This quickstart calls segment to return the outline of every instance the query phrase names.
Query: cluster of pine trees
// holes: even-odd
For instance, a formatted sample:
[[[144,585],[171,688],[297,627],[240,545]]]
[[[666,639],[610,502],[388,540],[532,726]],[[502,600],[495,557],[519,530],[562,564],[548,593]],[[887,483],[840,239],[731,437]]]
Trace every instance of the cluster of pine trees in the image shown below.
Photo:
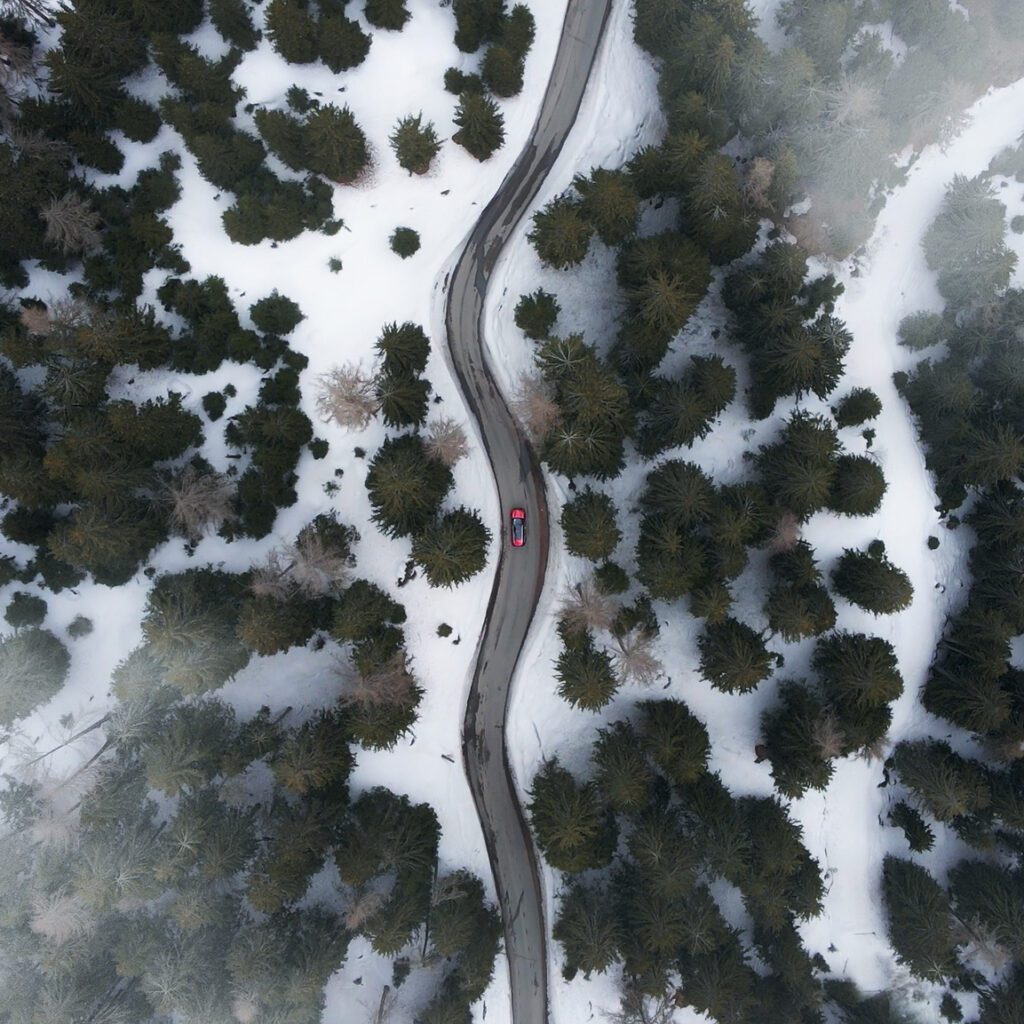
[[[779,218],[799,194],[812,197],[811,212],[789,222],[810,247],[845,256],[867,237],[883,198],[881,191],[901,178],[892,156],[909,144],[920,146],[955,126],[965,106],[992,86],[1019,78],[1024,61],[1024,18],[1014,0],[996,0],[968,13],[934,0],[830,0],[822,3],[786,2],[776,16],[789,44],[772,53],[756,33],[754,15],[743,2],[679,3],[674,0],[636,0],[635,37],[639,45],[664,61],[659,87],[670,130],[663,145],[636,158],[649,180],[669,183],[689,208],[713,210],[720,242],[729,245],[744,204],[752,214]],[[719,155],[717,150],[739,130],[747,144],[741,167]],[[881,26],[888,23],[907,51],[897,59]]]
[[[529,812],[536,838],[548,864],[564,873],[554,934],[563,951],[563,972],[568,979],[621,968],[624,974],[623,1021],[671,1020],[671,1007],[690,1007],[714,1020],[734,1024],[808,1024],[825,1021],[828,1008],[851,1020],[897,1019],[855,1015],[870,1008],[854,989],[823,980],[831,968],[820,956],[811,957],[803,950],[797,925],[820,914],[824,886],[819,867],[803,845],[801,831],[777,799],[734,795],[707,766],[710,745],[703,724],[680,701],[651,700],[638,703],[634,720],[616,721],[600,731],[591,751],[591,772],[580,780],[554,759],[545,762],[532,781]],[[721,899],[721,881],[736,887],[749,920],[741,927]],[[888,995],[875,996],[874,1010],[891,1009]]]

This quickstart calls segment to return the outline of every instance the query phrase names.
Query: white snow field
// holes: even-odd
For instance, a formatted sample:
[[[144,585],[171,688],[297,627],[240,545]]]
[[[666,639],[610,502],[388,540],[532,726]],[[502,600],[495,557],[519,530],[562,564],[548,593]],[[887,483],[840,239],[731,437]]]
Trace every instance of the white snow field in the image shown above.
[[[876,618],[838,598],[839,627],[882,636],[895,645],[907,688],[895,706],[891,739],[951,733],[949,725],[926,714],[917,698],[944,622],[964,588],[969,529],[950,531],[939,524],[937,501],[906,405],[892,383],[892,374],[920,358],[897,344],[897,325],[908,313],[943,305],[919,245],[954,174],[976,175],[1024,130],[1023,81],[987,94],[970,109],[967,127],[946,147],[931,146],[915,157],[906,183],[891,195],[863,252],[844,263],[811,265],[819,273],[833,272],[847,289],[835,309],[855,337],[835,400],[855,386],[871,387],[884,401],[871,451],[884,469],[889,488],[878,514],[864,519],[818,514],[803,529],[826,576],[843,550],[883,538],[890,558],[908,573],[915,588],[914,602],[900,615]],[[754,763],[761,711],[773,702],[779,679],[805,673],[814,643],[770,645],[785,654],[786,667],[754,693],[741,697],[717,692],[698,675],[696,643],[702,625],[680,606],[658,606],[662,630],[658,651],[666,675],[649,690],[627,685],[600,714],[573,710],[557,693],[553,667],[561,646],[554,629],[560,596],[592,566],[564,551],[557,521],[559,504],[570,498],[563,477],[549,477],[553,546],[547,588],[518,671],[509,720],[511,758],[523,798],[541,759],[555,755],[578,775],[588,771],[589,750],[599,726],[626,717],[635,701],[665,695],[684,700],[706,724],[712,741],[711,765],[736,794],[772,794],[769,765]],[[880,760],[840,760],[829,789],[792,802],[792,814],[803,826],[805,843],[824,873],[827,891],[823,915],[800,928],[809,951],[821,953],[835,973],[850,977],[866,990],[895,989],[928,1021],[936,1019],[939,990],[915,981],[893,961],[878,890],[884,854],[908,850],[901,832],[883,824],[889,803]],[[521,374],[531,369],[534,346],[515,326],[511,314],[520,295],[542,287],[555,293],[562,308],[555,333],[581,332],[604,352],[614,337],[619,306],[614,277],[614,252],[595,240],[582,266],[562,274],[542,267],[527,239],[529,215],[497,267],[486,313],[488,343],[508,394],[514,394]],[[618,4],[576,126],[533,209],[570,187],[573,175],[596,166],[619,166],[641,147],[660,140],[655,69],[632,41],[628,4]],[[705,441],[663,454],[695,461],[723,482],[746,477],[742,454],[771,439],[780,420],[796,407],[825,412],[828,402],[781,402],[770,420],[751,424],[738,398]],[[618,978],[613,974],[563,982],[561,949],[552,942],[549,960],[554,1021],[596,1021],[618,1006]],[[710,336],[727,318],[714,286],[661,368],[671,376],[694,354],[717,351],[738,368],[738,396],[747,385],[740,353]],[[637,501],[648,466],[630,462],[621,476],[603,486],[620,510],[624,537],[612,558],[632,568],[637,520],[624,515]],[[763,556],[755,556],[734,588],[738,618],[763,627]],[[940,827],[939,843],[923,862],[939,876],[967,850],[950,830]],[[1020,185],[995,179],[1011,217],[1024,209]],[[548,915],[553,918],[562,874],[543,867]],[[858,427],[840,431],[850,452],[869,451]],[[645,228],[670,223],[674,210],[647,212]],[[675,1013],[678,1024],[707,1020],[688,1009]],[[763,18],[771,18],[773,0],[753,4]],[[1024,253],[1023,236],[1010,234],[1007,244]],[[777,42],[775,24],[761,26],[767,41]],[[934,552],[925,544],[930,534],[942,542]],[[739,905],[731,921],[744,924]]]

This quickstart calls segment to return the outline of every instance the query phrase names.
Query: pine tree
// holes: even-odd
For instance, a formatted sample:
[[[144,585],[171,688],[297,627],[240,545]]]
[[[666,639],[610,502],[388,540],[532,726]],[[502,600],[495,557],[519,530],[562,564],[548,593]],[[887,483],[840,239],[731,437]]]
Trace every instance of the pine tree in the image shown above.
[[[570,553],[597,562],[609,558],[620,540],[622,535],[616,521],[616,508],[608,495],[587,487],[563,507],[560,520],[565,535],[566,545]]]
[[[628,849],[644,885],[658,898],[665,900],[676,900],[684,896],[693,888],[699,866],[699,856],[691,837],[685,831],[677,811],[663,806],[656,806],[644,811],[628,840]]]
[[[863,516],[872,514],[878,510],[886,489],[886,483],[881,469],[872,459],[863,455],[841,455],[836,462],[834,480],[827,503],[830,509],[843,514]]]
[[[549,338],[560,311],[560,307],[554,295],[538,288],[534,293],[521,296],[515,308],[515,324],[532,340],[542,341]]]
[[[896,613],[909,605],[913,595],[913,588],[907,575],[884,556],[845,548],[844,552],[832,574],[832,580],[837,592],[851,602],[876,615]]]
[[[830,634],[818,641],[812,660],[812,667],[820,674],[825,692],[835,703],[855,709],[881,705],[895,700],[902,692],[903,686],[895,651],[890,643],[882,638],[840,631]]]
[[[924,868],[914,863],[888,855],[883,862],[882,886],[884,902],[889,918],[889,936],[899,961],[919,978],[939,982],[958,974],[960,969],[955,948],[950,903],[946,893]]]
[[[450,469],[426,454],[421,439],[414,434],[386,439],[371,462],[366,482],[372,508],[372,517],[382,530],[392,536],[408,536],[422,531],[432,520],[453,483]]]
[[[309,168],[309,160],[303,123],[296,117],[285,111],[257,108],[253,114],[256,126],[263,140],[269,149],[290,168],[294,170],[303,170]],[[206,174],[210,179],[214,180],[213,176]]]
[[[375,345],[375,349],[382,361],[383,372],[391,374],[405,373],[412,375],[420,375],[425,370],[430,352],[430,342],[422,327],[407,321],[399,326],[394,322],[384,325]]]
[[[891,810],[888,817],[889,824],[902,830],[911,850],[916,853],[926,852],[933,847],[935,838],[933,830],[925,821],[919,811],[904,801],[900,801]]]
[[[841,428],[857,426],[874,419],[878,417],[883,409],[879,397],[871,390],[866,388],[855,388],[842,398],[834,409],[837,425]]]
[[[220,771],[220,760],[223,747],[228,744],[235,729],[235,718],[232,709],[221,701],[207,699],[193,704],[180,704],[175,707],[157,733],[143,743],[141,753],[149,785],[169,796],[175,796],[187,789],[195,790],[209,782]]]
[[[569,982],[580,970],[587,979],[594,973],[604,974],[619,958],[618,949],[621,925],[616,916],[607,893],[604,889],[576,882],[560,899],[558,916],[553,927],[553,937],[562,945],[565,955],[563,974]]]
[[[337,711],[321,713],[298,729],[288,734],[284,742],[275,752],[270,763],[275,779],[289,790],[301,796],[330,787],[343,787],[356,762],[348,746],[347,722]]]
[[[687,527],[705,522],[710,516],[714,506],[714,489],[711,479],[695,464],[679,460],[671,460],[660,464],[656,469],[648,473],[641,499],[641,509],[649,515],[658,517],[674,526]]]
[[[579,784],[568,771],[560,766],[556,758],[544,762],[532,782],[528,810],[537,843],[549,864],[554,868],[571,873],[601,867],[609,863],[614,853],[616,834],[614,822],[602,806],[595,786],[590,783]]]
[[[556,662],[556,675],[559,680],[559,693],[570,705],[590,711],[596,711],[608,704],[618,690],[618,681],[612,669],[611,657],[606,652],[595,647],[589,637],[586,643],[573,645],[564,649]]]
[[[784,508],[804,519],[841,493],[845,499],[852,481],[847,470],[842,490],[836,485],[839,444],[834,427],[822,418],[798,411],[789,418],[778,441],[774,445],[762,447],[757,460],[763,487]],[[875,470],[874,462],[867,464]]]
[[[671,781],[678,785],[685,785],[700,777],[705,771],[710,749],[707,733],[703,725],[682,702],[673,700],[641,701],[637,706],[641,716],[639,727],[643,748]]]
[[[257,329],[265,333],[281,336],[290,334],[305,317],[298,305],[291,299],[279,293],[275,289],[271,294],[250,305],[250,315]]]
[[[441,146],[432,122],[423,123],[423,114],[409,115],[398,120],[390,138],[390,143],[400,165],[411,174],[421,175],[427,173]]]
[[[491,534],[476,512],[460,507],[447,513],[427,526],[413,538],[412,558],[423,567],[431,585],[450,587],[463,582],[484,569]]]
[[[406,5],[406,0],[368,0],[365,11],[365,15],[368,21],[376,27],[400,32],[411,16]]]
[[[209,8],[212,22],[226,42],[245,51],[254,49],[262,34],[255,29],[248,9],[243,0],[210,0]]]
[[[338,183],[349,184],[357,179],[369,164],[369,153],[365,135],[348,106],[340,108],[330,105],[323,105],[310,112],[305,122],[304,133],[310,169]]]
[[[275,49],[288,63],[307,64],[317,60],[317,25],[305,2],[301,0],[271,0],[266,13],[266,21],[267,31]]]
[[[481,66],[481,76],[488,89],[498,97],[507,98],[520,94],[523,86],[523,62],[506,46],[500,43],[492,43],[486,50]]]
[[[706,555],[704,546],[699,538],[689,531],[678,528],[660,518],[649,516],[642,520],[636,555],[637,563],[636,578],[656,600],[674,601],[694,591],[704,582],[706,573]]]
[[[485,161],[498,149],[502,146],[505,140],[504,118],[496,104],[491,98],[483,94],[468,92],[464,92],[460,97],[454,116],[454,121],[459,130],[452,136],[453,140],[464,148],[479,161]]]
[[[363,31],[358,22],[341,14],[327,13],[322,10],[317,33],[317,51],[321,60],[333,73],[338,74],[362,64],[369,52],[372,40],[370,36]]]
[[[9,729],[15,720],[28,714],[37,706],[57,694],[64,684],[70,664],[70,656],[65,646],[51,633],[42,629],[29,628],[0,639],[0,724]]]
[[[701,671],[715,688],[728,692],[749,692],[772,673],[773,659],[760,635],[747,625],[729,617],[720,623],[708,623],[698,641]]]
[[[457,24],[455,36],[455,43],[459,50],[468,53],[474,52],[485,42],[497,37],[503,26],[505,18],[505,0],[453,0],[453,9]]]
[[[574,179],[573,186],[581,198],[581,214],[592,225],[599,237],[608,246],[619,246],[635,233],[638,219],[640,199],[626,171],[594,168],[588,177],[578,174]]]
[[[592,752],[597,771],[597,785],[613,809],[618,812],[629,812],[643,808],[649,801],[653,779],[652,774],[644,758],[640,742],[629,722],[616,722],[606,729],[600,729]]]
[[[985,809],[991,801],[990,785],[981,765],[959,757],[943,740],[903,741],[896,746],[893,756],[895,767],[903,784],[920,798],[927,810],[939,821],[948,822],[961,816]]]
[[[833,761],[841,752],[842,740],[835,721],[818,695],[803,683],[791,680],[783,682],[779,688],[780,704],[762,714],[761,723],[762,736],[776,789],[784,796],[794,799],[801,797],[809,789],[826,790],[833,773]]]
[[[833,629],[836,623],[836,610],[827,590],[821,585],[790,586],[773,587],[765,603],[765,610],[771,631],[778,633],[786,642],[795,642],[810,636],[816,636]]]
[[[543,264],[558,269],[566,269],[581,263],[587,253],[593,229],[584,217],[580,201],[563,195],[551,201],[533,216],[533,227],[527,236]]]
[[[405,373],[385,373],[378,374],[375,381],[374,390],[377,406],[386,425],[393,427],[420,426],[425,422],[429,407],[429,397],[432,389],[428,380]]]
[[[965,440],[960,457],[962,465],[961,472],[963,479],[967,484],[977,486],[990,486],[1002,481],[1013,481],[1019,476],[1024,465],[1024,437],[1009,423],[995,423],[988,426],[973,430]]]
[[[421,248],[420,237],[417,231],[406,226],[400,226],[395,228],[389,239],[389,245],[392,251],[404,259],[410,258]]]

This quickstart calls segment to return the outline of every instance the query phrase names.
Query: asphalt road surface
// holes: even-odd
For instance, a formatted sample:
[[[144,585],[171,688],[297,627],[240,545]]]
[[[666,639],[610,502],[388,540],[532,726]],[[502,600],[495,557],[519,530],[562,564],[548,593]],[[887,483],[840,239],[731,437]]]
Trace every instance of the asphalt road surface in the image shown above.
[[[489,278],[504,245],[535,197],[575,121],[613,0],[570,0],[551,77],[528,143],[475,226],[450,280],[446,320],[450,352],[465,399],[477,419],[496,482],[503,521],[499,537],[499,562],[482,634],[463,729],[463,760],[483,829],[501,907],[509,966],[513,1024],[546,1024],[548,1017],[547,956],[542,891],[534,847],[516,793],[507,757],[505,723],[512,676],[543,588],[548,555],[549,531],[544,479],[536,458],[492,376],[484,354],[481,319]],[[523,507],[527,514],[527,544],[514,550],[508,544],[508,516],[512,507]]]

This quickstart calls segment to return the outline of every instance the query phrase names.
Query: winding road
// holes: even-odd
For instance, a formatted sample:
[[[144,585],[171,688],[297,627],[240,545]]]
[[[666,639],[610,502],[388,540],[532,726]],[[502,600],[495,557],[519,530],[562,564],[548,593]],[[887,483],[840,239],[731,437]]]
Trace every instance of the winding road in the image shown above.
[[[481,323],[489,277],[514,228],[531,205],[575,122],[613,0],[569,0],[556,58],[538,116],[526,146],[476,224],[450,278],[446,314],[449,349],[463,395],[477,420],[495,479],[503,518],[517,505],[526,509],[528,537],[525,548],[510,549],[505,530],[499,540],[498,567],[479,644],[463,729],[464,764],[482,826],[501,908],[509,969],[513,1024],[546,1024],[548,1019],[547,956],[542,887],[535,853],[508,761],[505,734],[506,714],[514,671],[542,592],[548,557],[549,533],[545,485],[539,463],[494,380],[485,356]]]

